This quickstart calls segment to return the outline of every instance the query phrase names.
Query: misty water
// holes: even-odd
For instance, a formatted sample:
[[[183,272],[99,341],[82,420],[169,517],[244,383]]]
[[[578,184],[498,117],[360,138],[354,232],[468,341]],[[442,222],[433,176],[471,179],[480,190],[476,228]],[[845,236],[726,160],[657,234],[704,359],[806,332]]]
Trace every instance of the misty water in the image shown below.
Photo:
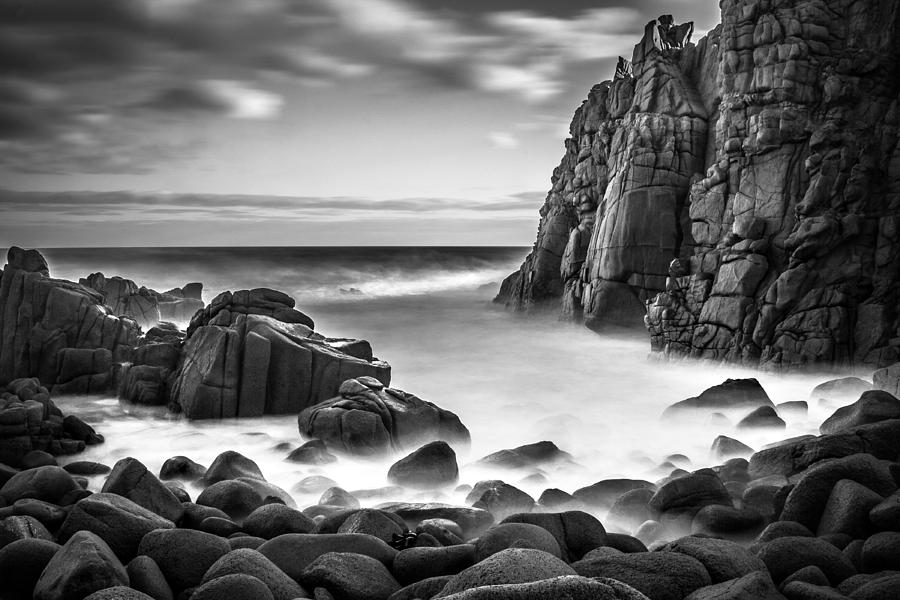
[[[392,364],[392,385],[455,412],[472,433],[471,448],[457,447],[461,483],[473,484],[482,479],[504,479],[537,498],[546,487],[570,491],[606,478],[623,477],[658,480],[672,469],[659,467],[671,453],[689,456],[691,469],[716,464],[709,452],[713,439],[720,434],[732,436],[756,449],[787,437],[818,432],[818,426],[836,407],[809,397],[813,386],[841,373],[780,375],[696,362],[663,362],[649,356],[648,340],[642,334],[600,335],[551,317],[521,318],[490,302],[502,277],[517,268],[528,249],[493,248],[487,249],[265,249],[45,250],[53,276],[74,279],[94,271],[126,276],[160,291],[192,281],[203,281],[206,302],[222,290],[265,286],[283,290],[296,297],[297,307],[314,318],[319,333],[369,339],[377,356]],[[128,405],[112,397],[72,397],[55,399],[64,411],[77,413],[105,436],[106,442],[68,460],[96,460],[111,465],[123,456],[135,456],[156,473],[166,458],[183,454],[207,466],[222,450],[236,450],[256,461],[269,481],[289,491],[304,477],[323,474],[350,491],[386,487],[388,467],[399,455],[371,461],[342,456],[336,464],[314,467],[287,462],[283,443],[300,446],[296,415],[220,421],[189,421],[166,413],[165,408]],[[787,430],[745,430],[711,425],[706,416],[678,423],[660,421],[663,409],[727,378],[757,377],[775,403],[808,399],[809,414],[786,413]],[[573,456],[574,462],[517,471],[486,470],[471,463],[490,452],[548,439]],[[465,494],[452,488],[363,497],[364,506],[391,500],[463,502]],[[317,503],[320,494],[293,494],[300,507]],[[734,424],[749,410],[725,413]],[[91,481],[92,490],[102,486],[102,476]],[[194,498],[200,489],[187,486]]]

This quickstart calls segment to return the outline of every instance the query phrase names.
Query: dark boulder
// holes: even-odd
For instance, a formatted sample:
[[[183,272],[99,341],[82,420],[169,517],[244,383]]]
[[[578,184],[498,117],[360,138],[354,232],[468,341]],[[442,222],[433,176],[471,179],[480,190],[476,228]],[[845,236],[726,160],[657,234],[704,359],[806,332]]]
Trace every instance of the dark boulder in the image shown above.
[[[235,549],[224,555],[209,567],[202,579],[201,585],[223,576],[235,574],[243,574],[252,576],[262,581],[271,593],[275,600],[289,600],[306,597],[307,593],[299,584],[289,577],[272,562],[258,551],[251,549]]]
[[[832,434],[854,427],[887,420],[900,418],[900,401],[890,393],[879,390],[871,390],[863,393],[856,402],[847,406],[840,407],[821,424],[820,431],[824,434]]]
[[[230,546],[223,538],[204,532],[186,529],[159,529],[146,534],[138,547],[138,554],[148,556],[156,562],[174,591],[177,592],[198,585],[211,565],[231,550]]]
[[[394,513],[404,520],[410,529],[414,529],[420,522],[430,519],[444,519],[454,522],[461,528],[464,539],[476,537],[494,523],[495,517],[485,509],[439,503],[385,503],[374,507],[379,509]]]
[[[582,560],[572,564],[572,568],[580,575],[587,577],[603,577],[617,580],[631,586],[654,600],[681,600],[690,593],[712,583],[708,572],[701,562],[692,557],[675,552],[654,552],[631,554],[626,554],[611,549],[601,548],[588,553]]]
[[[314,439],[307,442],[292,451],[287,455],[286,460],[300,464],[319,465],[329,464],[337,461],[337,457],[329,452],[324,442],[318,439]]]
[[[184,510],[180,502],[170,490],[139,461],[130,457],[117,461],[102,488],[103,492],[120,495],[174,523],[178,523],[183,515]]]
[[[703,564],[710,576],[712,583],[716,584],[743,577],[755,572],[766,572],[766,567],[762,560],[752,554],[744,547],[737,543],[726,540],[692,535],[680,538],[663,546],[659,551],[675,552],[689,556]]]
[[[197,497],[196,504],[219,509],[228,516],[235,519],[242,519],[264,504],[263,499],[255,489],[245,482],[233,480],[224,480],[209,486]]]
[[[751,456],[754,451],[752,448],[737,440],[724,435],[720,435],[714,440],[710,450],[712,456],[718,460],[724,460],[735,457],[740,457],[745,458]]]
[[[720,479],[713,471],[704,470],[669,481],[659,488],[649,502],[649,507],[657,513],[663,513],[669,511],[676,511],[691,510],[695,512],[706,505],[717,505],[732,506],[732,501],[730,495]]]
[[[352,512],[339,526],[336,533],[349,534],[366,534],[371,535],[389,543],[397,536],[404,535],[406,527],[389,513],[375,509],[360,509]],[[320,527],[316,533],[322,532]]]
[[[476,553],[475,546],[467,544],[460,544],[455,546],[443,547],[419,547],[406,549],[399,552],[393,562],[392,571],[397,580],[404,585],[408,585],[424,579],[448,575],[454,575],[476,563]]]
[[[692,533],[699,533],[733,539],[740,539],[754,536],[762,530],[766,523],[764,517],[758,512],[750,508],[736,508],[731,506],[715,505],[709,505],[700,509],[694,517],[692,524]]]
[[[83,598],[96,591],[115,586],[127,586],[129,581],[126,569],[104,541],[91,532],[81,531],[74,534],[50,559],[35,586],[33,594],[34,600],[66,600],[70,598]]]
[[[509,515],[522,512],[531,512],[535,504],[534,499],[526,493],[511,485],[499,480],[485,480],[477,482],[466,498],[466,502],[470,504],[475,508],[479,508],[488,511],[498,519],[502,519]]]
[[[764,571],[758,571],[750,573],[739,578],[733,579],[698,589],[686,597],[685,600],[787,600],[777,589],[768,573]]]
[[[141,554],[130,561],[126,567],[130,583],[130,587],[147,595],[155,600],[174,600],[174,596],[170,586],[166,580],[164,575],[154,560],[148,556]]]
[[[300,581],[307,589],[325,588],[334,600],[386,600],[401,587],[382,562],[363,554],[329,552],[318,557],[301,573]]]
[[[900,490],[891,494],[875,506],[871,508],[869,515],[869,519],[872,526],[879,530],[900,531]]]
[[[765,564],[774,581],[779,584],[790,575],[800,569],[809,566],[817,566],[828,576],[830,582],[834,585],[855,574],[856,570],[843,554],[833,545],[819,538],[803,537],[781,537],[760,545],[757,554]]]
[[[433,598],[443,598],[472,588],[539,581],[563,575],[576,575],[575,571],[560,559],[540,550],[519,548],[510,548],[494,554],[453,576],[439,594]]]
[[[869,536],[872,528],[869,517],[870,511],[883,500],[882,496],[855,481],[848,479],[842,479],[837,482],[832,489],[818,525],[817,536],[840,533],[849,535],[854,539],[863,539]]]
[[[217,456],[206,472],[204,478],[207,484],[213,484],[221,481],[245,477],[257,479],[265,481],[265,479],[259,467],[254,461],[235,451],[225,451]]]
[[[649,489],[655,491],[656,487],[653,483],[645,480],[621,479],[607,479],[579,489],[572,493],[574,497],[588,506],[605,509],[610,507],[619,497],[628,492],[637,489]]]
[[[45,526],[39,521],[31,516],[26,516],[14,515],[0,520],[0,548],[15,541],[23,539],[37,539],[53,541],[53,537]]]
[[[92,593],[84,598],[84,600],[159,600],[131,587],[121,586],[113,586]]]
[[[861,572],[866,573],[876,573],[880,571],[891,570],[900,571],[900,532],[880,532],[870,537],[866,540],[862,549],[861,560]]]
[[[475,543],[475,554],[476,562],[480,562],[492,555],[509,548],[529,548],[543,551],[560,559],[561,555],[560,546],[555,537],[547,530],[539,526],[523,522],[511,523],[504,522],[493,526],[481,535]]]
[[[197,587],[190,595],[191,600],[220,600],[224,599],[233,600],[274,600],[271,592],[265,584],[255,577],[244,574],[229,574],[211,580]]]
[[[388,480],[392,483],[405,486],[429,488],[454,484],[458,479],[459,471],[454,450],[445,441],[437,441],[426,444],[393,464],[388,471]]]
[[[781,419],[774,407],[768,406],[760,406],[754,410],[737,423],[737,428],[742,429],[771,428],[784,429],[786,426],[785,420]]]
[[[204,477],[207,472],[207,468],[185,456],[176,456],[166,460],[161,467],[159,477],[162,480],[166,480],[179,479],[189,481],[195,481]]]
[[[315,529],[316,523],[298,510],[280,504],[265,504],[252,511],[244,520],[242,524],[242,530],[249,535],[269,539],[288,533],[310,533]]]
[[[79,531],[90,531],[105,541],[119,559],[125,563],[135,557],[139,545],[144,536],[151,531],[158,529],[173,529],[175,524],[124,497],[113,493],[97,493],[82,499],[74,505],[57,533],[58,541],[65,542]]]
[[[601,522],[593,516],[583,511],[568,511],[559,513],[521,513],[508,516],[502,523],[524,523],[539,526],[552,534],[558,544],[560,556],[565,562],[572,562],[581,559],[585,554],[594,549],[608,544],[609,540],[607,532]]]
[[[56,504],[60,504],[65,498],[70,497],[72,492],[78,491],[82,488],[70,473],[57,466],[44,466],[32,469],[21,471],[12,476],[0,489],[0,499],[9,505],[22,498],[32,498]]]
[[[862,394],[872,389],[872,383],[856,377],[847,377],[827,381],[816,386],[810,394],[811,398],[842,401],[858,397]]]
[[[506,468],[510,469],[541,466],[561,462],[573,462],[572,455],[561,450],[552,441],[542,441],[521,446],[511,449],[504,449],[486,456],[478,460],[477,463],[485,466]]]
[[[372,376],[346,380],[341,384],[338,397],[323,401],[302,411],[299,416],[299,427],[301,435],[322,440],[328,447],[354,454],[382,454],[393,448],[406,449],[432,441],[444,441],[453,444],[468,444],[470,440],[469,432],[455,414],[403,391],[386,387]]]
[[[0,548],[0,571],[3,575],[2,592],[2,597],[9,600],[30,600],[36,584],[46,566],[61,547],[52,541],[32,538],[27,538],[15,541]]]
[[[704,390],[699,396],[687,399],[672,405],[663,412],[663,419],[691,410],[714,410],[736,408],[755,408],[761,406],[774,406],[770,398],[756,379],[728,379],[723,383]]]
[[[648,600],[645,596],[630,586],[616,580],[600,578],[598,579],[567,575],[531,582],[485,586],[474,588],[449,596],[439,596],[447,600],[535,600],[542,599],[591,600]]]
[[[364,534],[286,534],[267,541],[258,547],[258,551],[294,580],[299,581],[304,570],[319,557],[327,553],[357,553],[372,557],[386,565],[391,565],[397,553],[395,549],[376,537]]]

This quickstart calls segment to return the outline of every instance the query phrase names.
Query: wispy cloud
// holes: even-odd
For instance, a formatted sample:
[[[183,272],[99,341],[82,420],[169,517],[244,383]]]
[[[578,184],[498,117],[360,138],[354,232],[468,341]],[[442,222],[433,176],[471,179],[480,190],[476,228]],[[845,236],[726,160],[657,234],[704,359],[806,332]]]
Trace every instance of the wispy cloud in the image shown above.
[[[499,131],[491,131],[487,137],[493,147],[500,150],[511,150],[517,148],[520,144],[519,139],[509,132]]]

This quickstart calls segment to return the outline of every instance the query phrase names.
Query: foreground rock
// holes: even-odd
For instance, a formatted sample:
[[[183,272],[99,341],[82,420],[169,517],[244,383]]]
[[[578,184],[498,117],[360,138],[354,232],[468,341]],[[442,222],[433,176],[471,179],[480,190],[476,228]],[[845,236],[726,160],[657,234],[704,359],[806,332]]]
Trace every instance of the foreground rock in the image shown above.
[[[140,329],[132,319],[111,315],[104,305],[104,297],[97,292],[73,282],[50,278],[46,260],[36,251],[10,247],[0,282],[0,386],[17,379],[35,377],[53,393],[97,393],[107,390],[111,382],[111,369],[114,362],[122,361],[136,343]]]
[[[387,387],[380,381],[370,376],[346,380],[340,387],[338,396],[305,409],[299,414],[299,427],[301,435],[322,440],[328,447],[353,454],[380,454],[392,449],[400,450],[414,448],[419,444],[435,441],[443,441],[452,444],[469,444],[470,434],[455,414],[403,391]]]
[[[313,331],[313,320],[294,308],[294,299],[281,292],[264,288],[222,293],[192,319],[171,387],[171,404],[190,418],[199,419],[295,413],[335,395],[343,381],[354,377],[367,376],[386,386],[390,380],[389,364],[373,358],[371,346],[364,340],[327,338]]]

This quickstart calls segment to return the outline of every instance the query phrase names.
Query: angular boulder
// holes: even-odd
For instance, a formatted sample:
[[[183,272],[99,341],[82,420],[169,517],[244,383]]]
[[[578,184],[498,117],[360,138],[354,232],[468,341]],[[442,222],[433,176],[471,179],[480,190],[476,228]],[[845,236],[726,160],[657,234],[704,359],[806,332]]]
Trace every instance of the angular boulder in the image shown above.
[[[346,380],[340,385],[339,396],[304,409],[298,417],[300,433],[306,437],[320,439],[330,448],[353,454],[380,454],[392,449],[404,450],[425,443],[435,441],[467,445],[471,435],[455,414],[403,391],[386,387],[383,382],[371,377],[360,377]]]

